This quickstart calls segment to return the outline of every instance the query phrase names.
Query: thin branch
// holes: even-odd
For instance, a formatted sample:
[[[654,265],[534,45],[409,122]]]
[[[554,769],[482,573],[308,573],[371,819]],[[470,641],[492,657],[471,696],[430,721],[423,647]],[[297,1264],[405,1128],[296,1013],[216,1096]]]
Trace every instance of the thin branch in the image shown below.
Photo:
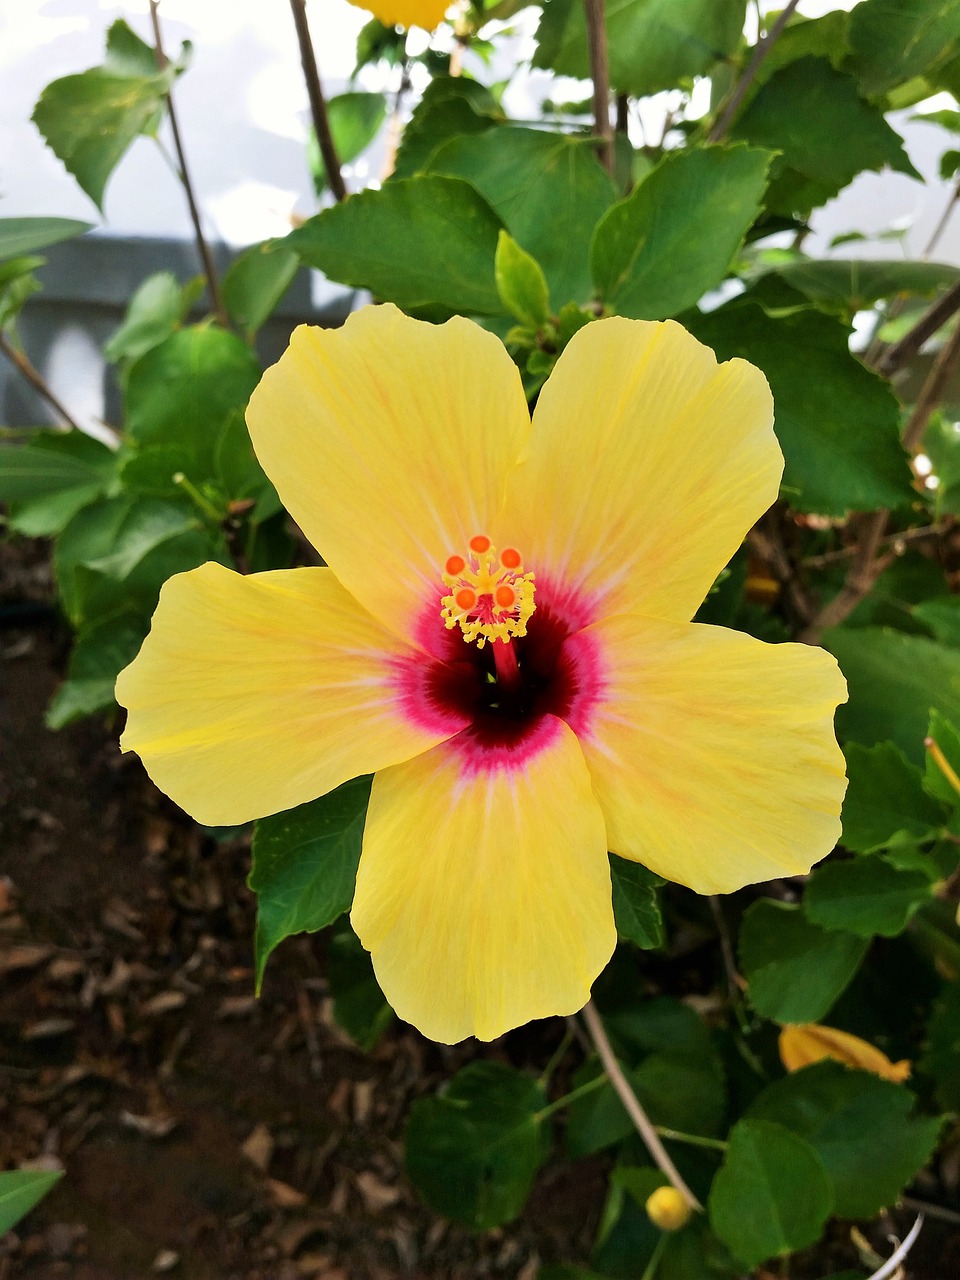
[[[336,201],[343,201],[348,193],[344,183],[339,159],[331,132],[327,108],[309,29],[305,0],[290,0],[298,40],[301,62],[308,92],[314,128],[326,171],[328,183]]]
[[[590,1000],[582,1011],[582,1016],[606,1074],[626,1111],[644,1142],[653,1160],[692,1209],[702,1212],[702,1206],[685,1182],[664,1147],[654,1127],[642,1107],[616,1058],[595,1005]]]
[[[950,221],[960,199],[960,179],[955,185],[951,196],[921,256],[926,259],[934,250]]]
[[[599,140],[598,155],[601,162],[610,174],[614,175],[615,161],[610,113],[610,92],[607,38],[604,10],[604,0],[583,0],[585,13],[591,78],[593,82],[593,110],[596,134]]]
[[[753,55],[743,74],[734,86],[719,117],[710,130],[707,140],[711,142],[719,142],[724,138],[758,73],[800,1],[789,0],[775,21],[768,34],[758,39]]]
[[[802,625],[807,625],[815,613],[815,609],[786,549],[782,535],[777,525],[777,513],[772,511],[748,533],[748,543],[772,570],[784,589],[794,621]]]
[[[813,645],[819,644],[823,631],[844,621],[867,595],[887,561],[876,559],[890,513],[888,509],[882,509],[863,518],[854,559],[845,582],[839,593],[823,607],[798,637],[801,642]]]
[[[918,1236],[923,1224],[924,1216],[920,1213],[910,1231],[903,1241],[886,1262],[869,1276],[866,1280],[887,1280],[888,1277],[892,1277],[908,1254]]]
[[[171,88],[166,94],[168,112],[179,169],[179,175],[187,200],[197,245],[213,308],[220,324],[226,327],[229,323],[212,254],[203,232],[199,210],[186,160]],[[163,49],[158,10],[159,0],[150,0],[150,11],[155,43],[155,55],[158,66],[162,69],[168,65],[168,60]]]
[[[409,71],[410,65],[409,59],[405,58],[402,64],[400,80],[394,100],[387,128],[385,152],[380,177],[380,182],[385,182],[394,172],[396,159],[403,128],[403,113],[404,99],[411,86]]]
[[[941,523],[915,527],[884,535],[879,545],[892,547],[897,555],[906,548],[899,545],[942,536],[949,526],[949,518]],[[810,569],[820,569],[847,559],[857,554],[857,547],[852,545],[818,555],[806,557],[801,562],[804,567]]]
[[[0,330],[0,351],[17,369],[25,379],[44,400],[51,406],[66,425],[75,430],[82,430],[79,425],[52,390],[26,355],[12,344],[4,333]]]
[[[960,308],[960,280],[940,298],[934,302],[907,333],[897,342],[891,345],[877,362],[877,370],[887,378],[917,355],[925,342],[943,326]]]
[[[958,326],[938,354],[918,396],[916,403],[903,433],[903,445],[911,454],[919,447],[930,419],[943,398],[949,384],[960,365],[960,326]]]

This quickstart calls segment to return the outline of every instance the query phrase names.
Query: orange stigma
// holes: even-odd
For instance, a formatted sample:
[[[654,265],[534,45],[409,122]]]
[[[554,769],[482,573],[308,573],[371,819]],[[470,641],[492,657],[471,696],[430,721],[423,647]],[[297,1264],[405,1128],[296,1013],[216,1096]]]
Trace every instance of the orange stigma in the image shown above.
[[[487,641],[499,641],[507,645],[512,638],[525,636],[527,623],[535,610],[534,597],[534,574],[524,572],[521,554],[513,548],[507,548],[498,555],[489,537],[482,533],[470,538],[468,555],[451,554],[445,563],[442,579],[449,592],[441,598],[441,615],[448,630],[459,626],[465,640],[483,647]]]

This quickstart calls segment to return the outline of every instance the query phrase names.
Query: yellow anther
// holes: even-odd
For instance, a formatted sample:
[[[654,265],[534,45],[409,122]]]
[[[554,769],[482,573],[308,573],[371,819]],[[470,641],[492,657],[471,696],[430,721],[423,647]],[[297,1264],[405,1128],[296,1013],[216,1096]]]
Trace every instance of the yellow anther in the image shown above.
[[[534,574],[524,572],[520,553],[509,547],[499,557],[488,536],[479,534],[471,538],[467,555],[453,554],[446,560],[442,580],[450,592],[441,599],[441,614],[448,629],[460,628],[466,641],[482,647],[488,641],[505,641],[526,635],[526,625],[535,610],[534,597]]]

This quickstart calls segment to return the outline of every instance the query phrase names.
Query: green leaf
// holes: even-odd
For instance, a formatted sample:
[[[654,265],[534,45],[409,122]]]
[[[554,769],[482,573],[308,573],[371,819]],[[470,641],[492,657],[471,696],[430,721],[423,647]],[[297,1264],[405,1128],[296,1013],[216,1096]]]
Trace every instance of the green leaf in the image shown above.
[[[149,628],[149,615],[127,610],[121,610],[87,624],[78,632],[70,659],[67,679],[57,690],[46,712],[45,721],[48,728],[58,730],[75,721],[113,708],[115,704],[114,689],[117,675],[136,655]]]
[[[930,719],[927,736],[937,747],[956,776],[960,778],[960,733],[952,722],[933,709]],[[954,808],[960,805],[960,795],[954,782],[935,759],[932,752],[927,751],[923,784],[928,794]]]
[[[833,1207],[833,1190],[822,1162],[813,1146],[781,1125],[757,1118],[740,1120],[731,1130],[725,1160],[712,1185],[708,1203],[709,1220],[717,1235],[745,1265],[753,1267],[769,1258],[786,1255],[816,1242]]]
[[[252,845],[252,866],[247,885],[257,896],[257,921],[255,939],[256,983],[259,994],[268,957],[283,939],[300,932],[315,932],[327,926],[348,910],[352,902],[371,779],[358,778],[315,800],[257,822]]]
[[[534,258],[525,252],[506,231],[500,231],[495,260],[495,275],[498,292],[505,309],[521,323],[535,330],[546,324],[550,317],[550,301],[548,285],[541,268]]]
[[[944,822],[944,810],[923,790],[921,770],[909,762],[901,750],[891,742],[878,743],[870,749],[852,741],[844,748],[849,784],[842,806],[843,845],[855,853],[870,853],[907,839],[920,841],[930,838]]]
[[[553,298],[563,303],[589,301],[592,291],[587,249],[592,230],[616,197],[613,185],[587,140],[542,130],[508,126],[478,134],[452,139],[432,155],[429,171],[468,181],[492,207],[516,241],[540,263]]]
[[[912,610],[914,617],[923,622],[933,633],[936,639],[952,647],[960,648],[960,596],[947,596],[920,601]]]
[[[733,54],[740,42],[746,6],[744,0],[610,0],[606,6],[607,42],[611,85],[619,92],[638,97],[679,86],[683,80],[706,73],[715,63]],[[538,36],[539,46],[532,65],[581,79],[590,78],[584,8],[574,0],[547,0]]]
[[[415,1187],[433,1210],[478,1230],[486,1230],[512,1220],[521,1211],[536,1173],[548,1155],[549,1137],[538,1114],[547,1105],[542,1091],[532,1079],[499,1062],[474,1061],[458,1073],[440,1096],[414,1101],[406,1134],[406,1168]]]
[[[337,157],[342,165],[351,164],[373,141],[385,120],[387,107],[385,95],[377,92],[348,92],[330,98],[327,103],[328,119]],[[311,132],[307,153],[307,158],[317,196],[322,195],[330,183],[315,134]]]
[[[823,1017],[852,979],[867,949],[867,941],[851,933],[826,930],[811,922],[799,907],[761,898],[745,912],[739,939],[739,954],[751,1004],[762,1015],[782,1023],[815,1022]]]
[[[135,360],[163,342],[179,325],[183,315],[183,300],[181,288],[175,277],[169,272],[159,272],[147,278],[138,288],[129,302],[124,320],[105,345],[104,354],[108,361],[116,362],[122,359]]]
[[[216,472],[215,453],[220,434],[228,417],[243,410],[262,373],[256,357],[240,338],[214,326],[195,326],[179,330],[142,356],[130,369],[126,385],[127,426],[130,436],[142,446],[162,445],[178,447],[182,457],[181,468],[195,483],[214,478]]]
[[[231,319],[241,328],[248,337],[252,337],[270,316],[291,284],[300,264],[297,255],[280,240],[271,239],[251,246],[235,260],[223,278],[222,285],[223,300]]]
[[[613,206],[596,227],[590,252],[592,275],[601,297],[620,314],[639,319],[662,319],[694,305],[705,292],[719,284],[760,208],[771,157],[768,152],[748,147],[707,146],[666,156],[626,199]]]
[[[242,412],[236,411],[228,417],[221,431],[217,444],[215,456],[216,475],[219,485],[229,502],[251,500],[255,503],[251,516],[254,521],[261,522],[282,511],[282,505],[274,487],[257,460]]]
[[[839,192],[860,172],[888,167],[919,178],[903,148],[902,139],[887,123],[879,110],[859,97],[855,80],[835,70],[825,58],[807,57],[787,65],[764,84],[731,130],[732,135],[761,147],[782,152],[772,168],[776,181],[772,184],[766,201],[768,213],[803,214]]]
[[[29,298],[42,287],[33,272],[46,261],[40,257],[27,256],[0,262],[0,331],[12,330],[23,307]]]
[[[0,501],[18,503],[68,491],[80,490],[92,496],[103,490],[115,468],[116,456],[107,446],[79,431],[37,431],[28,445],[4,445],[0,450]]]
[[[929,1024],[926,1051],[919,1065],[923,1073],[935,1082],[937,1103],[944,1110],[956,1112],[960,1109],[960,984],[954,981],[945,985],[942,994],[936,1004]]]
[[[78,220],[55,217],[0,218],[0,260],[15,258],[34,253],[38,249],[78,236],[91,229],[92,224]]]
[[[103,65],[53,81],[44,89],[31,117],[47,143],[102,212],[106,182],[133,140],[141,134],[155,134],[162,118],[166,94],[179,69],[172,63],[161,71],[155,65],[152,52],[120,19],[108,31],[108,55]]]
[[[849,701],[838,709],[836,724],[841,737],[869,745],[888,740],[898,744],[910,761],[922,766],[930,708],[935,707],[954,723],[960,723],[960,652],[930,639],[887,628],[873,627],[848,628],[837,627],[825,633],[823,644],[837,658],[849,688]]]
[[[899,406],[888,385],[849,353],[847,328],[836,320],[812,309],[772,318],[754,301],[737,299],[705,316],[691,318],[689,326],[699,339],[714,349],[721,360],[741,356],[758,366],[769,380],[776,408],[774,427],[785,457],[784,489],[796,509],[839,517],[849,511],[901,506],[916,499],[905,453],[899,439]]]
[[[665,882],[640,864],[611,854],[610,859],[614,915],[619,936],[646,949],[661,947],[664,939],[663,923],[659,906],[657,890]]]
[[[11,1230],[52,1188],[63,1175],[62,1171],[15,1170],[0,1173],[0,1237]]]
[[[326,975],[333,1000],[333,1013],[338,1024],[364,1051],[371,1052],[395,1016],[377,983],[370,956],[346,922],[342,920],[334,929],[328,941],[326,960]]]
[[[503,310],[495,285],[494,262],[501,220],[468,182],[446,177],[427,175],[388,183],[381,189],[363,191],[315,216],[284,240],[306,264],[324,272],[330,278],[358,288],[368,288],[378,297],[408,309],[434,306],[454,312],[497,314]]]
[[[148,615],[155,609],[161,585],[171,574],[191,569],[210,559],[229,562],[222,536],[200,528],[192,509],[182,504],[145,499],[132,502],[126,499],[105,499],[83,508],[66,526],[56,544],[55,566],[58,588],[64,609],[75,628],[122,607],[134,608]]]
[[[767,1087],[747,1110],[752,1122],[776,1122],[807,1141],[817,1152],[834,1186],[836,1216],[853,1219],[868,1219],[893,1202],[931,1155],[942,1123],[939,1118],[911,1118],[915,1098],[907,1088],[831,1061],[821,1061],[791,1074]]]
[[[107,493],[114,484],[119,456],[98,441],[78,431],[60,432],[36,432],[29,445],[0,447],[0,500],[10,504],[9,527],[15,531],[31,537],[47,536],[59,533],[80,509]]]
[[[490,92],[476,81],[463,77],[438,76],[429,83],[410,120],[405,127],[396,157],[394,180],[411,177],[427,168],[430,159],[440,146],[452,138],[487,131],[503,121],[503,112]]]
[[[931,879],[920,871],[898,870],[878,855],[866,855],[847,861],[828,862],[815,869],[806,885],[804,909],[809,920],[829,930],[846,930],[866,939],[879,935],[891,937],[901,933],[914,913],[931,895]]]
[[[850,259],[810,260],[804,259],[772,268],[778,277],[816,303],[832,305],[842,304],[850,312],[866,309],[879,300],[905,294],[929,297],[960,279],[960,269],[946,264],[917,261]]]
[[[935,67],[948,61],[960,51],[960,4],[955,0],[862,0],[853,9],[850,20],[849,39],[852,54],[851,65],[865,93],[870,96],[878,95],[917,76],[928,76]]]

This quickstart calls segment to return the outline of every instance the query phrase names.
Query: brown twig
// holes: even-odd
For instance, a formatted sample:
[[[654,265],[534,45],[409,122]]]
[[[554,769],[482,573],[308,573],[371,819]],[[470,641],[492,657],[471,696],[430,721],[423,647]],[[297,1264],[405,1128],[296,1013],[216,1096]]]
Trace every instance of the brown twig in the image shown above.
[[[604,0],[583,0],[586,20],[587,38],[591,78],[593,82],[593,110],[596,135],[598,139],[598,157],[609,173],[614,175],[615,161],[610,113],[610,92],[608,52]]]
[[[786,593],[786,598],[795,621],[804,626],[808,624],[815,612],[814,606],[792,560],[787,551],[778,525],[776,511],[771,511],[748,534],[748,543],[758,555],[770,568]]]
[[[194,230],[197,245],[213,308],[220,324],[227,327],[228,319],[213,258],[202,228],[199,211],[188,169],[171,88],[166,93],[167,106],[181,183],[184,189]],[[150,10],[155,42],[155,55],[158,66],[162,69],[168,65],[168,60],[163,49],[158,10],[160,0],[150,0]]]
[[[55,411],[67,426],[75,430],[81,430],[79,425],[52,390],[26,355],[12,344],[4,333],[0,332],[0,351],[17,369],[25,379],[34,389]]]
[[[710,142],[719,142],[724,138],[750,87],[797,6],[800,0],[789,0],[778,16],[768,34],[758,39],[753,55],[743,74],[733,87],[720,115],[710,130],[706,139]]]
[[[301,62],[308,92],[314,129],[326,171],[328,184],[336,200],[343,201],[348,193],[343,179],[341,167],[330,127],[328,113],[308,24],[305,0],[290,0],[298,40]]]
[[[664,1147],[654,1127],[645,1112],[617,1060],[595,1005],[590,1000],[582,1011],[582,1016],[606,1074],[626,1111],[644,1142],[653,1160],[693,1210],[702,1211],[702,1206],[685,1182]]]
[[[879,372],[889,377],[918,354],[924,343],[946,323],[960,308],[960,280],[946,291],[941,298],[934,302],[907,333],[897,342],[891,345],[875,364]]]
[[[948,522],[916,527],[885,535],[881,540],[880,546],[891,546],[894,550],[895,554],[899,554],[898,545],[942,536],[948,526]],[[802,566],[811,569],[820,569],[850,558],[856,554],[857,547],[852,545],[818,555],[806,557],[802,560]]]
[[[903,432],[903,443],[908,452],[913,452],[919,447],[932,414],[941,402],[948,385],[960,365],[960,326],[958,326],[938,354],[917,398],[914,408]]]

